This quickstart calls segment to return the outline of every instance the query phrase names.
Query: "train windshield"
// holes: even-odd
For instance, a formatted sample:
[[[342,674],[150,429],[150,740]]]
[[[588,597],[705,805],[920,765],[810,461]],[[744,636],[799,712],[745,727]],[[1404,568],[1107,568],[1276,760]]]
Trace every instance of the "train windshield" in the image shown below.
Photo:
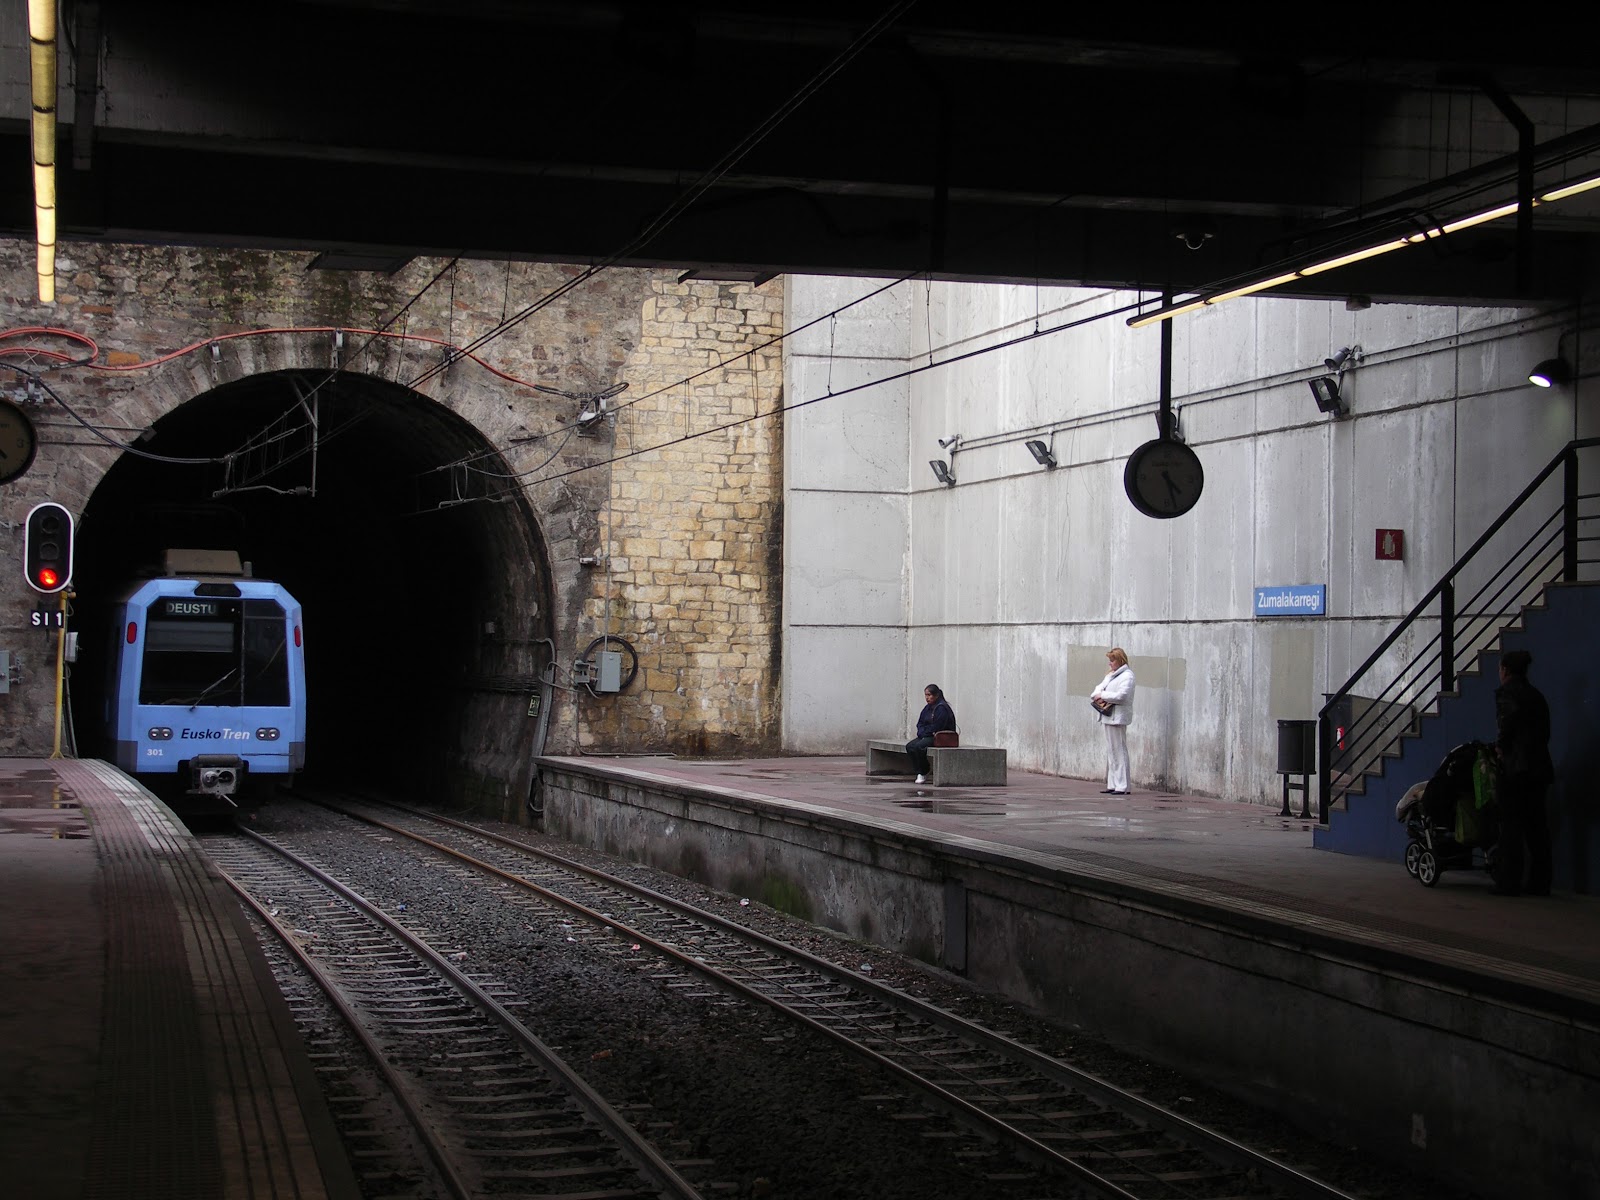
[[[139,699],[144,704],[228,706],[283,706],[289,704],[289,682],[286,613],[280,604],[270,599],[221,600],[165,597],[151,604],[147,614]]]

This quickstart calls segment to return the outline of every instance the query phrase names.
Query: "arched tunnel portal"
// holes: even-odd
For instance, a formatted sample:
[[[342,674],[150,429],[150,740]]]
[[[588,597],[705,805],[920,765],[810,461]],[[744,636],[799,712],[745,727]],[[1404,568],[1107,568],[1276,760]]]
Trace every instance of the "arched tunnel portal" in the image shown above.
[[[284,583],[303,605],[308,690],[307,777],[338,782],[372,782],[428,799],[450,798],[511,815],[526,792],[537,722],[529,719],[529,698],[552,651],[549,564],[542,533],[511,471],[477,428],[447,408],[399,384],[362,374],[298,369],[252,375],[202,393],[165,414],[108,470],[85,506],[78,531],[75,616],[81,650],[71,678],[70,711],[81,753],[104,756],[105,663],[111,639],[109,604],[125,581],[151,571],[167,547],[237,549],[256,576]],[[451,465],[473,460],[470,492]]]

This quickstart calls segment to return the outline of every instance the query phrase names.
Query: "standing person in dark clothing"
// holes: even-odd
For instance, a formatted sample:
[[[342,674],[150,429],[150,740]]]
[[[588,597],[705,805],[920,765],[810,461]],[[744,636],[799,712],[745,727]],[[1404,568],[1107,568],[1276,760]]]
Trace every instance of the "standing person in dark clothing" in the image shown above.
[[[1545,697],[1526,679],[1532,656],[1521,649],[1502,654],[1499,670],[1501,685],[1496,691],[1497,738],[1496,749],[1501,771],[1497,792],[1501,821],[1499,852],[1493,875],[1497,895],[1549,894],[1552,872],[1552,854],[1545,793],[1555,774],[1549,750],[1550,714]]]
[[[954,731],[957,727],[953,711],[944,698],[944,694],[937,684],[928,684],[924,691],[925,705],[917,721],[917,736],[906,744],[906,752],[911,759],[917,774],[915,783],[924,784],[930,767],[926,749],[934,744],[934,734],[946,730]]]

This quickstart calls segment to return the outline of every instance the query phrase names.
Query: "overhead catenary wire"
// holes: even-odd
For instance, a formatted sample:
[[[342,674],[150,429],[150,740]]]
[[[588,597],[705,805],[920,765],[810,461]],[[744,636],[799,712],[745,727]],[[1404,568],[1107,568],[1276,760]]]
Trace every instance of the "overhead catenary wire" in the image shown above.
[[[412,388],[430,379],[464,356],[498,376],[523,386],[537,386],[493,367],[474,353],[539,310],[629,254],[635,252],[657,236],[802,103],[914,4],[915,0],[904,0],[892,6],[868,29],[704,175],[627,245],[540,298],[465,346],[458,348],[441,339],[417,338],[447,347],[441,361],[410,382]],[[927,272],[917,271],[906,275],[815,320],[722,360],[698,372],[617,405],[613,411],[639,403],[708,375],[799,333],[823,319],[832,320],[841,312]],[[745,424],[761,416],[790,411],[826,397],[819,397],[706,429],[687,433],[682,437],[598,461],[549,478],[558,478]],[[378,330],[345,330],[367,335],[369,341],[353,353],[362,355],[379,337],[413,338],[417,335],[387,333],[390,327],[413,307],[425,293],[459,262],[459,255],[445,264],[438,273]],[[111,370],[146,369],[187,352],[234,337],[257,336],[264,332],[306,332],[302,330],[248,331],[220,336],[148,362],[120,368],[96,368]],[[843,396],[864,387],[907,377],[919,371],[964,360],[971,354],[934,362],[930,343],[930,362],[924,367],[836,393]],[[511,479],[526,478],[547,466],[561,452],[559,448],[536,467],[514,473],[477,471],[489,478]],[[1025,336],[973,353],[984,353],[1029,340]],[[468,457],[436,469],[468,467],[474,459]],[[553,436],[567,429],[575,429],[581,422],[550,430],[542,436]],[[319,389],[339,373],[336,368],[315,386]],[[1032,336],[1043,336],[1071,325],[1036,331]],[[337,327],[313,327],[314,331],[333,332]],[[223,459],[191,460],[208,462],[227,461]],[[493,451],[477,457],[487,457],[500,451]]]
[[[534,483],[549,483],[645,454],[665,450],[702,437],[747,425],[763,419],[785,414],[817,403],[896,382],[1055,334],[1137,310],[1140,302],[1135,300],[1089,316],[1077,318],[934,362],[919,365],[876,379],[722,423],[658,443],[616,454],[605,460],[581,465],[538,479]],[[497,495],[484,499],[497,499]]]
[[[145,451],[132,444],[114,438],[83,417],[62,398],[39,374],[0,360],[0,365],[26,377],[36,383],[66,414],[100,440],[117,449],[143,459],[176,465],[209,465],[224,462],[226,458],[214,457],[189,457],[160,455]]]
[[[478,350],[601,272],[648,246],[789,116],[914,5],[917,0],[897,0],[879,18],[791,96],[623,246],[549,292],[467,345],[469,350]],[[447,364],[436,364],[410,382],[413,389],[440,373]]]
[[[724,370],[731,364],[777,345],[825,321],[830,321],[853,307],[871,300],[913,279],[923,276],[925,272],[919,271],[895,279],[801,325],[717,361],[707,367],[615,405],[607,411],[612,414],[682,388],[704,377]],[[473,454],[421,473],[427,474],[463,463],[469,464],[499,455],[500,450],[492,449]],[[582,427],[581,419],[557,426],[538,436],[543,438]],[[540,468],[511,473],[501,473],[478,469],[480,473],[493,478],[523,478]]]
[[[403,341],[415,340],[444,347],[449,361],[467,358],[492,374],[514,384],[543,391],[553,390],[501,370],[465,347],[457,347],[442,339],[417,334],[388,332],[394,322],[404,317],[430,286],[438,282],[457,260],[452,258],[434,276],[426,287],[414,295],[398,313],[377,330],[339,326],[273,327],[217,335],[188,345],[155,358],[132,364],[112,365],[78,362],[62,365],[83,366],[108,373],[123,373],[151,369],[223,342],[237,339],[276,335],[350,333],[366,335],[367,341],[351,355],[365,354],[375,340],[387,338]],[[731,364],[779,344],[825,321],[832,321],[851,308],[869,301],[911,280],[925,277],[932,281],[926,269],[902,275],[803,324],[724,358],[698,371],[636,396],[613,407],[612,412],[642,403],[725,369]],[[472,463],[501,455],[501,449],[491,449],[423,471],[421,476],[464,466],[489,479],[521,479],[537,473],[559,456],[568,439],[564,438],[561,446],[534,467],[511,473],[490,471],[472,467]],[[152,454],[111,438],[74,412],[73,417],[87,429],[110,444],[149,459],[183,464],[226,463],[238,451],[216,458],[178,458]],[[754,417],[683,436],[673,441],[588,464],[567,474],[603,466],[620,459],[747,423]],[[582,425],[581,419],[554,427],[528,440],[535,441],[574,431]],[[967,355],[934,362],[930,342],[927,368],[962,361]],[[81,337],[68,330],[40,328],[26,332],[52,333],[69,337]],[[323,440],[327,441],[349,429],[352,421],[328,431]],[[335,369],[311,388],[311,394],[341,373]],[[0,363],[31,378],[37,373],[19,368],[0,359]],[[811,400],[755,416],[770,415],[815,402]],[[1039,330],[1036,321],[1034,334],[1039,337],[1071,325],[1057,326],[1049,330]],[[987,349],[999,349],[1028,339],[1023,338],[1001,343]],[[865,386],[906,377],[903,373]],[[1065,197],[1060,197],[1051,207],[1064,203]],[[290,455],[282,466],[300,455]],[[838,394],[849,394],[859,386]],[[60,402],[53,390],[50,394]],[[63,402],[63,410],[71,411]]]
[[[405,385],[413,389],[434,378],[463,355],[483,364],[474,353],[602,271],[648,245],[812,95],[913,6],[917,0],[897,0],[878,19],[735,146],[625,245],[516,313],[456,352],[451,346],[441,360]],[[458,253],[377,331],[371,331],[367,343],[353,351],[352,357],[364,354],[373,342],[403,317],[461,259]],[[71,414],[98,437],[130,451],[135,449],[110,437],[75,415]],[[315,395],[341,372],[336,366],[312,387],[310,395]],[[133,451],[161,461],[187,461]],[[193,461],[226,462],[232,455]],[[222,335],[199,345],[203,346],[233,335]]]
[[[928,269],[920,269],[902,275],[803,324],[717,361],[707,367],[644,392],[612,407],[612,414],[687,386],[697,380],[725,369],[731,364],[777,345],[826,321],[832,321],[850,309],[915,279],[927,279],[931,291],[932,275]],[[471,454],[420,474],[427,474],[463,463],[470,464],[500,456],[500,450],[492,448]],[[524,478],[543,467],[508,473],[476,469],[487,477],[510,479]],[[556,426],[535,438],[517,440],[534,440],[581,427],[581,419]],[[1046,210],[1057,208],[1071,198],[1070,193],[1053,200]],[[933,366],[933,351],[930,333],[929,344],[929,365]],[[609,459],[589,466],[603,466]],[[1040,333],[1036,317],[1035,332]],[[534,385],[539,390],[551,390]]]

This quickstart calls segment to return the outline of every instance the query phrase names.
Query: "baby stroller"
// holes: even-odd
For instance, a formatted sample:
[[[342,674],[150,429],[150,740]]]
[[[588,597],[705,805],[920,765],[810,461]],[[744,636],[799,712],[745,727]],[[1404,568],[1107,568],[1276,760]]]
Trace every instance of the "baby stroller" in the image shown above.
[[[1409,838],[1403,856],[1407,872],[1426,886],[1435,886],[1442,870],[1493,869],[1499,821],[1494,797],[1497,769],[1492,746],[1471,741],[1451,749],[1430,779],[1407,790],[1396,807],[1396,818],[1405,824]]]

